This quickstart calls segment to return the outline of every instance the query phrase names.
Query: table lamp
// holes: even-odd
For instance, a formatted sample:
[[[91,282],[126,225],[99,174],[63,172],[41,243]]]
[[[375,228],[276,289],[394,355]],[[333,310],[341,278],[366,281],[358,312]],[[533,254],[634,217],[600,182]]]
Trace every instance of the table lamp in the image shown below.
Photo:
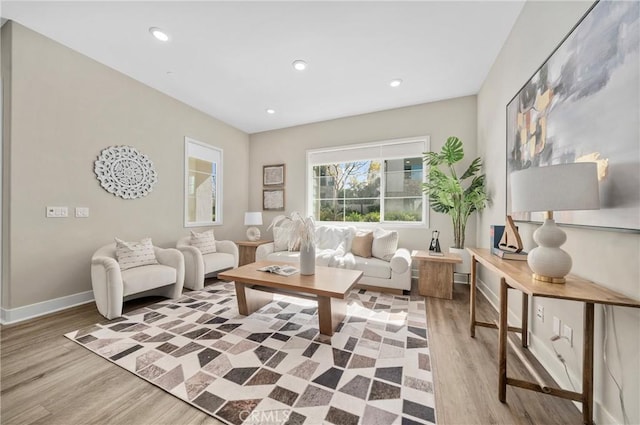
[[[255,241],[259,240],[261,235],[260,230],[256,227],[252,227],[255,226],[259,226],[263,224],[262,219],[262,212],[245,212],[245,216],[244,221],[245,226],[253,226],[248,228],[246,234],[248,241]]]
[[[534,167],[514,172],[510,175],[511,189],[511,208],[513,212],[545,212],[543,225],[534,232],[533,238],[538,246],[529,252],[527,260],[535,279],[553,283],[565,283],[565,276],[571,271],[572,263],[570,255],[559,247],[566,241],[566,233],[557,226],[553,218],[553,211],[582,210],[599,209],[599,193],[596,162],[585,162],[538,167]]]

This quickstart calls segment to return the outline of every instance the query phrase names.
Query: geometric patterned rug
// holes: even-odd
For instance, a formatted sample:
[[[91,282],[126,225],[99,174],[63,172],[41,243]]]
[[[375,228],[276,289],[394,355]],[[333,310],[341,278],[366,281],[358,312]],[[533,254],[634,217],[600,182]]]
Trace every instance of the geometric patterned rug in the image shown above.
[[[181,299],[163,301],[137,310],[102,325],[97,324],[64,335],[84,347],[225,423],[232,424],[330,424],[343,425],[432,424],[436,423],[434,392],[428,344],[424,297],[419,296],[401,296],[356,289],[350,292],[346,318],[332,337],[319,334],[316,302],[277,294],[273,302],[247,317],[238,314],[234,285],[226,282],[216,282],[200,291],[185,292]]]

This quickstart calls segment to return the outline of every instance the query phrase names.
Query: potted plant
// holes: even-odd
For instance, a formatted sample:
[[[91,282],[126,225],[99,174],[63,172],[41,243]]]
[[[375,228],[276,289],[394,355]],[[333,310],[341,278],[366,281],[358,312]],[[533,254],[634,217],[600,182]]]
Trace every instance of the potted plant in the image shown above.
[[[299,213],[294,211],[289,216],[283,215],[276,216],[272,221],[267,230],[274,228],[274,234],[276,226],[278,228],[279,236],[287,240],[287,245],[289,250],[296,250],[299,245],[300,257],[300,273],[303,275],[311,275],[315,273],[315,222],[312,216],[304,217]]]
[[[429,167],[427,183],[422,183],[423,191],[429,198],[430,208],[437,212],[450,215],[453,225],[454,241],[453,252],[458,252],[465,260],[466,254],[464,250],[466,225],[469,217],[474,211],[483,211],[488,201],[485,183],[485,175],[479,173],[483,162],[479,157],[474,159],[465,172],[458,176],[454,165],[464,158],[463,142],[457,137],[449,137],[439,153],[435,152],[424,152],[424,163]],[[469,272],[460,270],[463,274]]]

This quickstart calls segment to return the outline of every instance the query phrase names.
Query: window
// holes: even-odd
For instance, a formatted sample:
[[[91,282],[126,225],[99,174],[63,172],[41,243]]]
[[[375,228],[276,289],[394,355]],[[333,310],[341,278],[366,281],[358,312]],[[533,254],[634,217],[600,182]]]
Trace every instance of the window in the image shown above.
[[[316,221],[335,222],[388,222],[414,224],[427,224],[426,207],[421,185],[424,179],[422,155],[428,148],[428,138],[381,142],[370,144],[309,151],[307,155],[309,207],[309,213],[313,215]]]
[[[191,227],[222,224],[222,150],[189,138],[185,138],[185,227]]]

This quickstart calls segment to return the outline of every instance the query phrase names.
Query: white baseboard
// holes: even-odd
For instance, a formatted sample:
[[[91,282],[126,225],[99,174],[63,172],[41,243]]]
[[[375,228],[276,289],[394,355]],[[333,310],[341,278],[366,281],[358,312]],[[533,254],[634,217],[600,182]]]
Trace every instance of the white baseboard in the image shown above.
[[[5,324],[11,324],[16,323],[69,308],[79,305],[85,304],[94,301],[93,291],[88,291],[79,293],[42,302],[12,309],[0,309],[0,323]]]

